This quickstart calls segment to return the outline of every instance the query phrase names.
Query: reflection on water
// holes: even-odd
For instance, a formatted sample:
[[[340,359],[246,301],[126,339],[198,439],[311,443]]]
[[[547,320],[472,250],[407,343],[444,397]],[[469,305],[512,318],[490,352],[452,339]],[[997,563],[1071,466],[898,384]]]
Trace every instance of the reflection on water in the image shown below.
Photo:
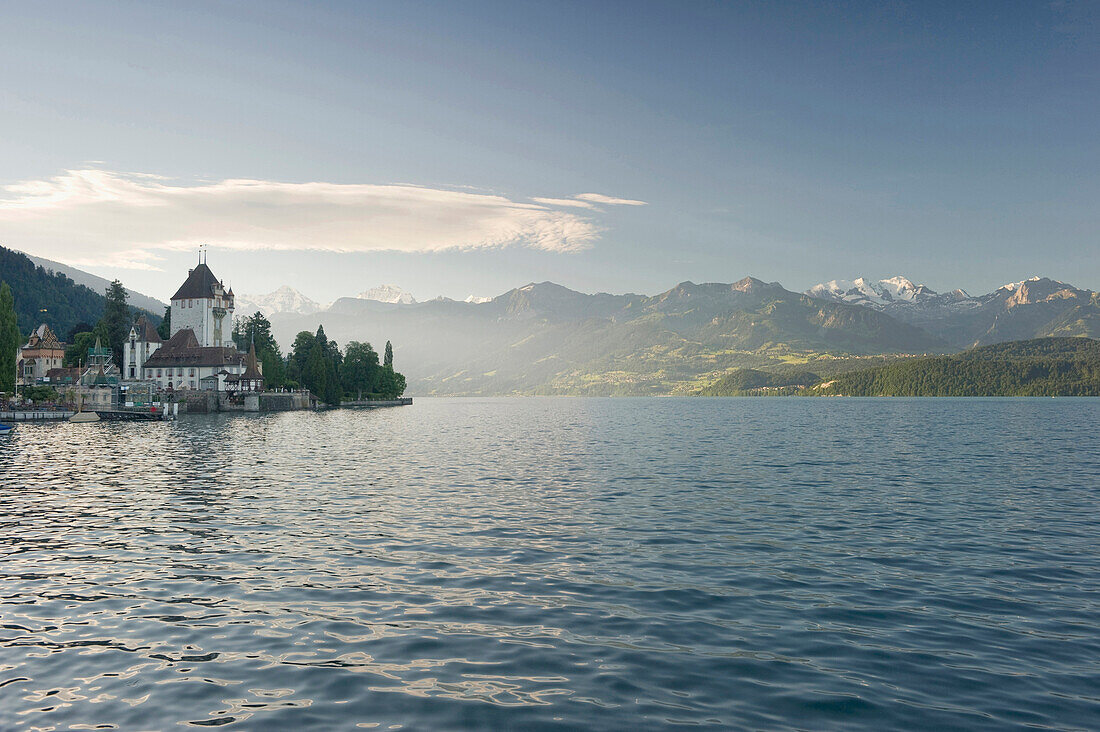
[[[1100,403],[1086,400],[520,400],[424,400],[402,409],[183,418],[174,423],[21,426],[0,445],[0,728],[166,728],[176,726],[447,728],[649,728],[678,724],[776,728],[1095,727],[1100,715],[1100,581],[1097,525]]]

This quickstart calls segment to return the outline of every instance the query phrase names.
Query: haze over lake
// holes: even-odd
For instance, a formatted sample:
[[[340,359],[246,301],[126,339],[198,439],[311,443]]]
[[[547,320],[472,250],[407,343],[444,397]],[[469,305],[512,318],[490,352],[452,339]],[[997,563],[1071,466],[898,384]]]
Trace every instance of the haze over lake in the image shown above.
[[[102,724],[123,729],[221,725],[231,728],[383,728],[644,729],[677,725],[814,729],[1095,727],[1100,666],[1097,513],[1100,502],[1100,401],[1083,399],[557,399],[418,399],[414,406],[391,410],[299,412],[253,416],[197,416],[155,424],[23,425],[0,448],[0,729]]]

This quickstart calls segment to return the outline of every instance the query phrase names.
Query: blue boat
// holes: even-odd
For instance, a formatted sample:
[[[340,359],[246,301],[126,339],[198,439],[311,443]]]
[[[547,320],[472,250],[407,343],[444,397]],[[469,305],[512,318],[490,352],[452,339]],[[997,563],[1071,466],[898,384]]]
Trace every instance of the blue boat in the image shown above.
[[[6,434],[14,429],[14,425],[4,424],[6,423],[0,423],[0,435]]]

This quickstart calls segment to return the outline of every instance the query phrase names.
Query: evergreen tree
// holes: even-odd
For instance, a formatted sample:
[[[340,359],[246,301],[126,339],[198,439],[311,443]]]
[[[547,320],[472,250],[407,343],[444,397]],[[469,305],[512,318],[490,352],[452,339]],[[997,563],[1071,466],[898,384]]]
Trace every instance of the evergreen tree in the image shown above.
[[[157,327],[157,334],[164,340],[168,340],[171,336],[171,306],[169,305],[165,307],[165,312],[161,322]]]
[[[323,400],[328,396],[326,380],[327,370],[325,361],[320,343],[315,341],[308,357],[305,368],[302,374],[302,385]]]
[[[15,390],[16,376],[17,354],[21,344],[21,336],[17,324],[17,318],[12,291],[7,282],[0,282],[0,392],[11,394]]]
[[[383,366],[388,367],[392,369],[393,363],[393,350],[391,342],[387,341],[385,346]]]
[[[297,335],[293,344],[290,358],[291,362],[290,371],[303,386],[305,385],[304,378],[307,362],[312,352],[313,347],[316,343],[316,337],[311,333],[307,331],[301,331]]]
[[[324,401],[330,405],[335,406],[339,406],[343,397],[343,389],[338,374],[336,361],[332,357],[325,360],[326,369],[325,380]]]
[[[251,316],[236,319],[232,336],[239,350],[247,351],[254,342],[258,359],[262,362],[265,384],[269,387],[278,387],[283,385],[286,377],[285,365],[278,345],[271,331],[271,323],[259,310]]]
[[[96,327],[102,327],[106,343],[113,351],[113,359],[116,365],[121,365],[124,344],[132,324],[132,319],[130,309],[127,304],[128,294],[120,281],[116,279],[107,288],[103,316]]]

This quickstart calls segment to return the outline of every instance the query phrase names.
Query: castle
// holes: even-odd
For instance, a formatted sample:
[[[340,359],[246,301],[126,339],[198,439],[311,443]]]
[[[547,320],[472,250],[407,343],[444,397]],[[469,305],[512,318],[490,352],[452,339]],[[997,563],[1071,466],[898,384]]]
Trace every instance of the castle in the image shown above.
[[[234,308],[234,296],[202,260],[188,273],[188,277],[172,297],[170,311],[171,337],[164,342],[151,324],[143,315],[133,326],[124,345],[123,362],[123,376],[124,380],[153,382],[164,390],[200,389],[218,391],[263,391],[262,365],[256,359],[254,348],[247,354],[238,350],[231,337]]]

